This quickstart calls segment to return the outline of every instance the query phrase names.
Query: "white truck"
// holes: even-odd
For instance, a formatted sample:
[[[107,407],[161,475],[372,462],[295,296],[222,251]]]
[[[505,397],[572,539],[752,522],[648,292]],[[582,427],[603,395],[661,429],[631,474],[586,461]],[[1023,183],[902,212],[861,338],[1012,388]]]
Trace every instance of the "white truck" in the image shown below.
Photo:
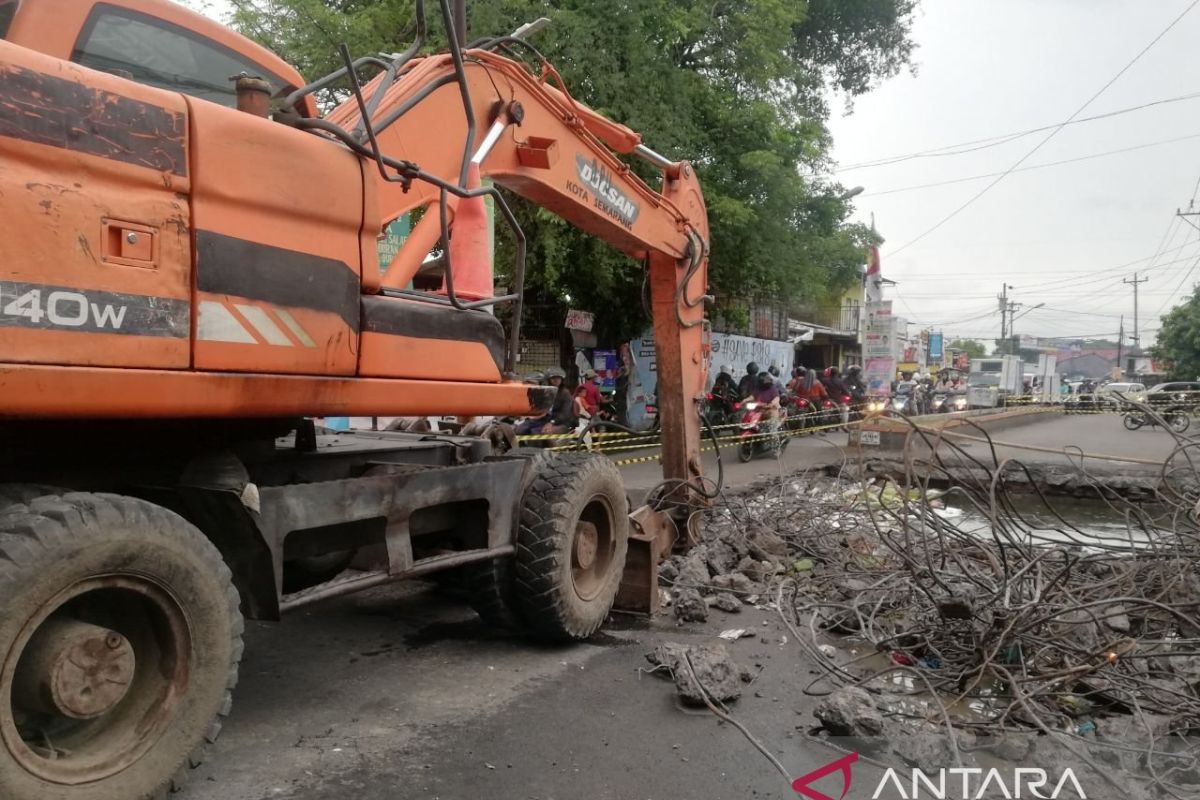
[[[989,358],[971,359],[968,377],[968,403],[970,408],[993,408],[1003,406],[1007,398],[1021,395],[1023,391],[1023,375],[1024,367],[1022,359],[1014,354]]]

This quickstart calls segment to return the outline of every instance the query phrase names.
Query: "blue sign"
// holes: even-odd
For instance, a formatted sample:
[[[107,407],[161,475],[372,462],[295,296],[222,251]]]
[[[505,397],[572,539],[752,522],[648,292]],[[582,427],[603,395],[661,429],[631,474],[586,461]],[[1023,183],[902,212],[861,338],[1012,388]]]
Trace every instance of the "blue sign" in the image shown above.
[[[931,362],[941,362],[943,359],[943,333],[930,333],[928,341],[928,360]]]

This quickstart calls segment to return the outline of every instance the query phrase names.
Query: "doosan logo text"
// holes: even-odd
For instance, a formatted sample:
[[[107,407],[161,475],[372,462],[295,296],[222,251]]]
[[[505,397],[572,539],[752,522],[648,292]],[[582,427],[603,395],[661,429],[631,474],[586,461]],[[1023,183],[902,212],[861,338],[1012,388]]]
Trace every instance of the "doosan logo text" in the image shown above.
[[[576,159],[578,176],[584,187],[591,190],[595,196],[596,206],[628,227],[632,225],[639,215],[639,206],[620,189],[612,183],[611,173],[595,159],[587,159],[582,155],[577,154]]]

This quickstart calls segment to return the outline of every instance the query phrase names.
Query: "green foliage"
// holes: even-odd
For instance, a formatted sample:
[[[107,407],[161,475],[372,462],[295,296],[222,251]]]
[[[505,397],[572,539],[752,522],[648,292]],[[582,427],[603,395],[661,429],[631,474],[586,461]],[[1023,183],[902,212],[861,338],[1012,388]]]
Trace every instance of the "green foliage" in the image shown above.
[[[954,339],[945,348],[949,350],[967,351],[969,358],[981,358],[987,356],[987,351],[986,347],[982,342],[972,339]]]
[[[862,226],[846,224],[850,208],[829,172],[826,92],[832,87],[852,98],[903,67],[911,57],[910,23],[917,0],[493,0],[468,2],[470,38],[504,33],[543,15],[553,23],[535,37],[538,48],[557,66],[575,97],[641,133],[648,145],[668,155],[692,160],[704,188],[712,231],[709,284],[717,295],[825,302],[855,282],[873,233]],[[336,44],[346,41],[355,54],[401,51],[412,38],[414,0],[237,0],[233,24],[298,66],[311,79],[337,67]],[[624,338],[643,327],[640,266],[542,210],[514,202],[530,243],[527,285],[543,299],[572,297],[571,305],[596,311],[602,337]],[[435,47],[442,27],[437,0],[426,0]],[[658,178],[639,161],[632,166],[654,185]],[[502,241],[496,254],[499,269],[510,250]]]
[[[1175,379],[1194,380],[1200,375],[1200,291],[1193,291],[1186,301],[1175,307],[1163,317],[1155,346],[1151,349],[1152,357],[1166,366],[1168,377]]]

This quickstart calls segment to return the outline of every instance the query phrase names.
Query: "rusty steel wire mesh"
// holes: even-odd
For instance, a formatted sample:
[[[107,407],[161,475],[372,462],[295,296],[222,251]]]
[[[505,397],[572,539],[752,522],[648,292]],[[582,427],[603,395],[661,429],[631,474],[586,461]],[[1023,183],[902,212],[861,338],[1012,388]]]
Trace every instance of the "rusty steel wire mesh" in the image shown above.
[[[1052,737],[1092,767],[1097,747],[1114,751],[1121,766],[1159,796],[1194,797],[1200,780],[1200,529],[1197,523],[1200,442],[1169,431],[1177,445],[1160,470],[1158,488],[1149,502],[1129,500],[1078,465],[1092,487],[1093,501],[1110,520],[1106,537],[1062,510],[1063,500],[1040,491],[1022,461],[1000,459],[989,442],[984,456],[914,427],[899,473],[853,480],[785,476],[725,501],[708,515],[704,538],[708,563],[724,549],[769,558],[769,567],[747,589],[775,607],[795,640],[820,668],[805,692],[820,696],[850,685],[919,701],[894,704],[893,714],[934,724],[948,732],[956,758],[978,739],[1022,732]],[[667,571],[676,583],[687,582],[687,569]]]

